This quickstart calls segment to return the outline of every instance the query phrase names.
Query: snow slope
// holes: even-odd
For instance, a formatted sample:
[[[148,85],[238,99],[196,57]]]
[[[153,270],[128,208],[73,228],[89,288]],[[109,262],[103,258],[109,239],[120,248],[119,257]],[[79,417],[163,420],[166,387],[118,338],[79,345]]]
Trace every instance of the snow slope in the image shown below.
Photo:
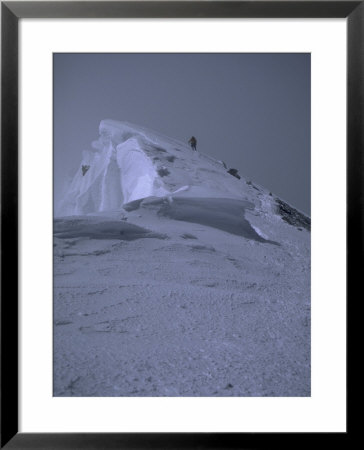
[[[107,120],[100,123],[100,139],[93,144],[94,150],[84,153],[80,168],[60,205],[54,223],[54,396],[310,396],[310,219],[261,187],[228,174],[224,164],[198,152],[193,152],[186,144],[130,124]],[[82,176],[82,164],[91,167]]]
[[[251,193],[253,187],[227,173],[223,163],[199,152],[195,152],[186,144],[128,123],[109,120],[102,120],[99,129],[100,138],[92,144],[93,150],[83,151],[83,156],[79,169],[56,210],[56,216],[79,215],[118,209],[123,205],[137,199],[153,196],[161,197],[182,190],[187,196],[210,197],[242,198],[255,202],[256,196]],[[89,166],[89,170],[83,175],[81,166]]]

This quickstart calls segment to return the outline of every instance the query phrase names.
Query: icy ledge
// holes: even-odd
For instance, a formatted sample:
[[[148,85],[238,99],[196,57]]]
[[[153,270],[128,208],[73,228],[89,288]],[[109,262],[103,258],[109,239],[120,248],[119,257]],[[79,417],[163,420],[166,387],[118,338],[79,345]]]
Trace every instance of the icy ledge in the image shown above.
[[[185,195],[194,197],[247,199],[257,204],[262,202],[243,178],[239,179],[228,173],[224,164],[198,151],[193,151],[187,143],[187,137],[185,143],[134,124],[107,119],[101,121],[99,128],[99,138],[92,143],[92,149],[83,152],[81,163],[71,183],[68,184],[59,204],[55,209],[56,216],[82,215],[108,211],[118,210],[125,204],[141,198],[171,196],[183,189]]]

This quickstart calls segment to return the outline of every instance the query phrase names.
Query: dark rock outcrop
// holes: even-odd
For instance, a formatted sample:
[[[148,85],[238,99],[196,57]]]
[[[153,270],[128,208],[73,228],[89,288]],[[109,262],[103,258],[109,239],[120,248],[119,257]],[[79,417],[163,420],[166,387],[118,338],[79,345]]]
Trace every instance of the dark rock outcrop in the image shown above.
[[[311,222],[310,218],[306,216],[280,199],[276,198],[277,211],[284,221],[293,226],[302,227],[309,231],[311,230]]]
[[[231,175],[239,179],[241,178],[239,174],[238,175],[238,170],[233,168],[230,168],[227,172]]]

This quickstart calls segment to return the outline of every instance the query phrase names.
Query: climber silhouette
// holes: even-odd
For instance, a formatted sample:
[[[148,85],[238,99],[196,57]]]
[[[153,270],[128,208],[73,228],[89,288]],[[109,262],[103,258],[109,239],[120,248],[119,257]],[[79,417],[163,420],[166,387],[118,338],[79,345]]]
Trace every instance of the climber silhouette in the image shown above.
[[[188,142],[190,145],[192,149],[196,151],[196,147],[197,141],[195,137],[193,135],[189,140]]]

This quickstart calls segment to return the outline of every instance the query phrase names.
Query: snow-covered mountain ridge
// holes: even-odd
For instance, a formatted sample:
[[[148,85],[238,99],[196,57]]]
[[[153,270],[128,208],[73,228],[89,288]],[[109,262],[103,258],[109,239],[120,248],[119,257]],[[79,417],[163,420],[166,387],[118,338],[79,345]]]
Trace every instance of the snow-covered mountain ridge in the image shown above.
[[[56,216],[81,215],[120,210],[122,206],[134,201],[150,197],[171,198],[176,196],[206,198],[224,198],[248,201],[253,205],[255,210],[265,214],[280,213],[289,224],[289,217],[294,211],[295,225],[307,228],[309,221],[305,216],[279,199],[279,203],[268,191],[246,180],[242,176],[240,179],[228,173],[228,169],[224,162],[216,160],[202,153],[193,151],[187,144],[133,124],[111,120],[102,120],[99,127],[99,138],[92,143],[92,150],[84,151],[80,166],[78,170],[56,209]]]
[[[192,149],[186,144],[128,123],[105,120],[100,123],[100,138],[92,144],[93,149],[83,153],[81,164],[62,200],[54,220],[54,384],[53,396],[310,396],[310,219],[279,198],[252,182],[235,176],[223,163]]]

